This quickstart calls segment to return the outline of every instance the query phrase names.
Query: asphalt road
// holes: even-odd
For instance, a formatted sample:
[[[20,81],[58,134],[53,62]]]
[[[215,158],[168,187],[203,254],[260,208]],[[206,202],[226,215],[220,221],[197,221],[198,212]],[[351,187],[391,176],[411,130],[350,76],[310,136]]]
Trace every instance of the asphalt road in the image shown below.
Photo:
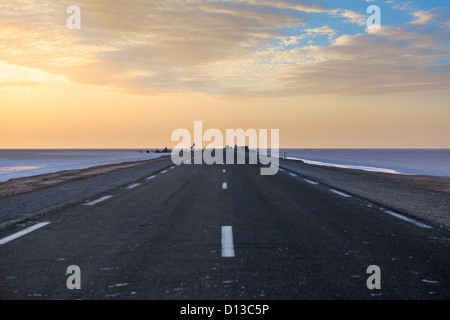
[[[450,299],[450,232],[434,227],[426,228],[422,225],[392,214],[364,200],[331,191],[328,187],[281,170],[276,176],[260,176],[260,165],[182,165],[165,170],[149,172],[148,176],[90,199],[83,200],[11,229],[0,230],[0,299],[151,299],[155,300],[178,299],[258,299],[290,300],[305,299]],[[73,264],[80,268],[81,289],[67,289],[67,268]],[[369,290],[366,284],[368,278],[367,267],[377,265],[380,269],[381,289]],[[33,226],[37,229],[14,239],[6,238]]]

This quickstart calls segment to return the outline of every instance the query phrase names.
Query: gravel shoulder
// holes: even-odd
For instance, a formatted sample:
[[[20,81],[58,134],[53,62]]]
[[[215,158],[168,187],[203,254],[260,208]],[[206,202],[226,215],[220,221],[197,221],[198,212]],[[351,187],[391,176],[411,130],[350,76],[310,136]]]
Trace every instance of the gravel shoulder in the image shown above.
[[[49,188],[55,186],[68,182],[73,181],[108,173],[124,169],[151,163],[155,163],[163,161],[167,159],[167,157],[158,158],[144,161],[130,162],[115,164],[99,166],[83,169],[69,170],[21,178],[12,179],[5,182],[0,182],[0,199]]]
[[[365,199],[386,207],[418,218],[429,222],[440,227],[450,229],[450,177],[425,176],[382,173],[340,168],[310,165],[291,160],[280,160],[280,166],[297,173],[306,178],[320,182],[340,190]]]
[[[110,192],[127,184],[143,178],[153,173],[173,165],[170,156],[150,160],[101,166],[84,169],[63,171],[55,173],[51,173],[30,177],[19,178],[0,183],[0,228],[7,227],[29,220],[56,209],[78,202],[105,192]]]

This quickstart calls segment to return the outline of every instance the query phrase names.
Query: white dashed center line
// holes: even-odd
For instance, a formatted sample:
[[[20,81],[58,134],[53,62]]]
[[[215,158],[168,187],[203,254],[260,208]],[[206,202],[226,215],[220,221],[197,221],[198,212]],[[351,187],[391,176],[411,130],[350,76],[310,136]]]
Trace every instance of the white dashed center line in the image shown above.
[[[155,178],[157,176],[152,176],[148,178],[147,179],[147,180],[151,180]]]
[[[161,172],[163,174],[167,172],[167,170],[165,170]]]
[[[235,257],[232,228],[231,226],[222,226],[222,236],[221,240],[222,246],[222,257],[225,258],[231,258]]]
[[[311,184],[316,185],[319,183],[317,182],[306,179],[303,180],[306,181],[306,182]]]
[[[293,173],[289,173],[291,176],[296,177],[297,177],[297,175]]]
[[[228,189],[228,187],[226,182],[225,182],[223,183],[222,184],[222,189],[224,190]]]
[[[20,237],[38,229],[50,224],[50,222],[42,222],[21,231],[9,236],[2,239],[0,239],[0,245],[6,244],[7,243]]]

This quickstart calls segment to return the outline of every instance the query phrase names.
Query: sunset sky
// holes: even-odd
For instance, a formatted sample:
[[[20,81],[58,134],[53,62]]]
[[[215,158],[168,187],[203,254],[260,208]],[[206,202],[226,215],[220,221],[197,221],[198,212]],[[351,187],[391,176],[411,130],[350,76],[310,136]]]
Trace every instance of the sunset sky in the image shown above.
[[[306,1],[270,0],[76,0],[65,1],[0,0],[0,148],[134,148],[173,147],[177,142],[170,142],[172,132],[179,128],[193,129],[194,121],[202,120],[204,129],[279,129],[281,148],[450,148],[450,4],[448,0],[409,1],[391,0]],[[367,30],[367,7],[374,4],[381,8],[381,30]],[[71,4],[81,8],[81,30],[68,30],[66,22],[70,15],[66,11]]]

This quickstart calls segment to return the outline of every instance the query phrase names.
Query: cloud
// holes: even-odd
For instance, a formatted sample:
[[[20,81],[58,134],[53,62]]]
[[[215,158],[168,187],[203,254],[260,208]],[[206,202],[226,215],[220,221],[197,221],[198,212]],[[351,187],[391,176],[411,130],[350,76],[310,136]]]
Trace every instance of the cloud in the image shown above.
[[[414,19],[411,23],[417,25],[423,25],[427,24],[431,22],[436,25],[448,26],[450,22],[449,16],[450,12],[450,8],[437,7],[439,8],[434,8],[428,11],[423,10],[410,12]]]
[[[325,47],[315,46],[299,50],[298,55],[316,58],[310,62],[300,65],[286,66],[280,73],[280,79],[285,82],[285,88],[289,93],[308,94],[319,94],[324,93],[338,95],[374,95],[404,92],[447,90],[450,82],[449,73],[440,72],[438,66],[430,65],[430,61],[435,61],[449,54],[449,50],[430,36],[423,36],[417,33],[400,28],[390,28],[385,26],[382,32],[374,31],[367,35],[361,34],[352,36],[346,35],[337,38],[331,46]],[[408,42],[407,48],[403,45]]]
[[[292,2],[280,0],[238,0],[234,1],[232,0],[229,2],[237,2],[249,5],[264,6],[280,9],[285,9],[292,10],[309,13],[318,13],[327,12],[327,10],[318,4],[304,3],[298,1],[296,2]]]
[[[307,35],[311,36],[316,35],[328,35],[330,39],[331,38],[333,37],[337,34],[337,30],[333,29],[328,26],[321,26],[323,27],[313,28],[309,28],[305,30],[307,34]]]
[[[365,26],[366,25],[368,16],[351,10],[343,9],[345,10],[339,10],[331,11],[330,14],[336,16],[340,17],[345,18],[347,22],[353,23],[357,24],[361,26]]]
[[[158,94],[182,92],[199,92],[214,95],[285,95],[326,93],[354,95],[387,93],[448,88],[448,77],[429,63],[448,57],[448,51],[439,37],[446,32],[427,35],[414,32],[413,28],[421,26],[417,23],[399,28],[384,28],[376,33],[362,33],[354,36],[342,35],[337,37],[339,31],[327,26],[311,27],[305,24],[310,15],[331,12],[361,26],[366,22],[366,16],[349,10],[334,9],[329,10],[308,2],[239,0],[218,1],[184,0],[127,1],[123,0],[76,1],[81,9],[81,30],[67,30],[66,25],[66,5],[48,0],[38,2],[0,1],[0,59],[11,65],[21,66],[66,78],[75,83],[97,85],[132,94]],[[313,46],[307,41],[322,35],[328,36],[331,45]],[[286,30],[296,30],[296,34],[286,34]],[[25,74],[19,81],[30,81]],[[434,19],[441,17],[434,12]]]
[[[394,0],[388,3],[390,3],[392,4],[392,8],[402,11],[409,11],[414,10],[415,7],[412,1],[400,1],[398,2]]]
[[[412,22],[414,24],[425,24],[432,20],[434,16],[433,13],[432,13],[428,11],[417,11],[412,13],[412,15],[417,19]]]

